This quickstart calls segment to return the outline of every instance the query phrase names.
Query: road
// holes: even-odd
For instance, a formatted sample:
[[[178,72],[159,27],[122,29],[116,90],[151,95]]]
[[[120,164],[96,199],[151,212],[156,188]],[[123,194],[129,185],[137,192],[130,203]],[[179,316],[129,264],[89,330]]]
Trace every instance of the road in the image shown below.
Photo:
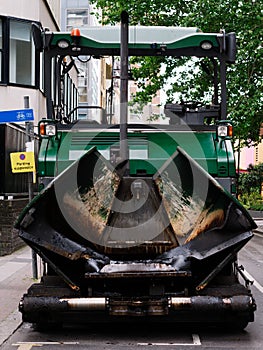
[[[30,324],[25,323],[20,326],[6,342],[2,345],[1,350],[27,350],[40,348],[44,350],[58,350],[62,348],[66,350],[78,350],[82,349],[103,350],[120,350],[127,349],[132,350],[136,349],[143,350],[167,350],[171,349],[182,350],[192,349],[231,350],[261,350],[263,345],[263,276],[262,272],[263,266],[263,235],[256,232],[254,237],[239,254],[239,264],[244,265],[247,275],[250,279],[254,279],[254,283],[251,288],[257,303],[256,319],[254,323],[250,323],[244,331],[216,330],[197,328],[179,328],[172,325],[168,327],[164,325],[144,326],[136,323],[130,326],[124,324],[118,325],[97,326],[78,328],[67,328],[60,330],[54,330],[40,333],[32,328]]]

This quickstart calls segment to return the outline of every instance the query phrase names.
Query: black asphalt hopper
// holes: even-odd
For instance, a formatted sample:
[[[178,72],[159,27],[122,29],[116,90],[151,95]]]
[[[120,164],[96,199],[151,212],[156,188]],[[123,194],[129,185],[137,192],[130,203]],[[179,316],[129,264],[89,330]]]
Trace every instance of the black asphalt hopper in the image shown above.
[[[32,286],[21,302],[21,310],[25,321],[41,323],[44,311],[51,322],[71,319],[71,313],[87,314],[85,320],[94,319],[95,313],[99,319],[107,316],[114,319],[120,316],[140,316],[150,318],[157,315],[164,319],[173,315],[173,320],[182,322],[223,321],[227,318],[230,322],[241,320],[242,327],[252,320],[255,303],[248,288],[238,283],[236,257],[237,253],[253,236],[251,231],[256,225],[244,208],[179,147],[175,153],[154,176],[138,177],[122,176],[93,148],[56,178],[25,208],[16,225],[21,238],[39,254],[48,267],[47,272],[40,283]],[[187,223],[181,218],[187,218]]]

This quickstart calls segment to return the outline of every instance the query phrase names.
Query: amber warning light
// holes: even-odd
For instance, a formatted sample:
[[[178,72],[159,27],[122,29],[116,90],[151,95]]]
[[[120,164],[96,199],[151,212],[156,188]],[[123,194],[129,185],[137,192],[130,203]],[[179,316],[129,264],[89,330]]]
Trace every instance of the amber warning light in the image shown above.
[[[73,28],[71,32],[71,37],[80,37],[80,30],[77,28]]]
[[[79,51],[82,49],[79,47],[80,37],[80,30],[77,28],[73,28],[71,32],[72,44],[72,50],[75,51]]]

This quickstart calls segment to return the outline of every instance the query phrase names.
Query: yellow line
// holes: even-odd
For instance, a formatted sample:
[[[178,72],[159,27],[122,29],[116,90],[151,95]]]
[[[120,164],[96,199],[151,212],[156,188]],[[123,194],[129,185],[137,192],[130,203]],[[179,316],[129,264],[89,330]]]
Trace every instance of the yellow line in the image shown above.
[[[16,344],[12,344],[12,346],[18,346],[17,350],[31,350],[31,348],[37,346],[41,347],[43,345],[32,343],[24,343],[20,344],[18,343]]]
[[[40,347],[44,345],[77,345],[80,343],[78,342],[66,342],[60,341],[62,342],[18,342],[11,345],[13,346],[17,346],[19,347],[18,350],[24,350],[31,349],[32,346],[40,346]],[[23,347],[24,345],[25,347],[25,348]]]

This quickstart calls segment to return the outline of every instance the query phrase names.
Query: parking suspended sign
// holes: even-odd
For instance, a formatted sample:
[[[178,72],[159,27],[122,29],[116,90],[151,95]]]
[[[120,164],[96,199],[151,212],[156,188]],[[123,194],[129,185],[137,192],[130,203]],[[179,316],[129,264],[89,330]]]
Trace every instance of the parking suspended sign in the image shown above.
[[[34,119],[33,109],[21,109],[19,110],[14,110],[0,111],[0,123],[17,122],[24,122],[33,121]]]
[[[12,170],[13,173],[36,172],[35,163],[35,161],[34,152],[13,152],[15,153],[10,153],[11,164]]]

